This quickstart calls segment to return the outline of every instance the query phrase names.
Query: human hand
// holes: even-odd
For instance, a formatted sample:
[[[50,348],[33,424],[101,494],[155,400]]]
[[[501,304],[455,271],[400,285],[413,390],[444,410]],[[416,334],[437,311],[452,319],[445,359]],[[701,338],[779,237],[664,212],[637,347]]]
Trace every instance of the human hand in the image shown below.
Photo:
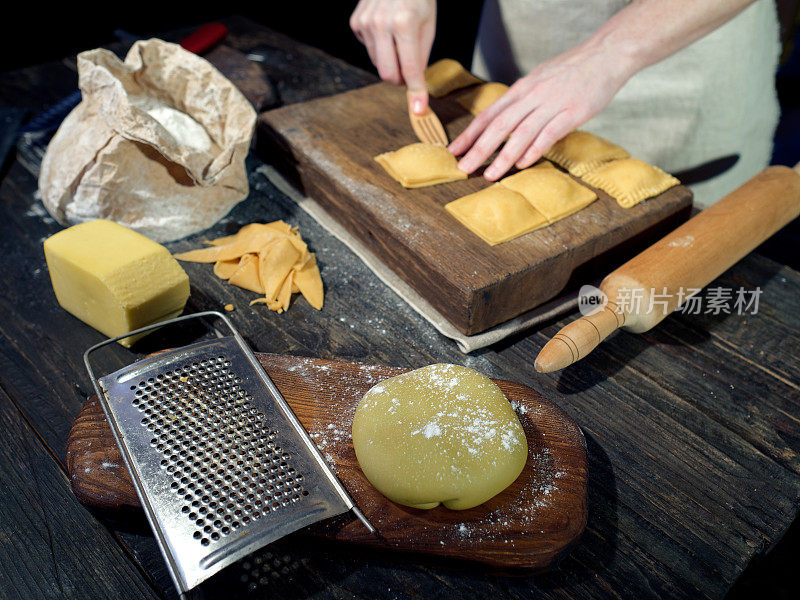
[[[543,155],[553,144],[603,110],[622,86],[635,71],[633,65],[619,57],[583,44],[539,65],[527,75],[519,79],[503,96],[477,116],[462,134],[450,144],[449,149],[456,157],[464,154],[457,167],[467,173],[474,172],[506,140],[500,153],[485,171],[484,176],[491,181],[499,179],[513,166],[522,169],[531,165]]]
[[[350,19],[350,25],[357,38],[366,46],[371,60],[376,67],[381,78],[386,81],[398,85],[405,83],[408,89],[409,109],[416,114],[423,114],[428,107],[428,95],[424,74],[435,34],[436,0],[360,0]]]

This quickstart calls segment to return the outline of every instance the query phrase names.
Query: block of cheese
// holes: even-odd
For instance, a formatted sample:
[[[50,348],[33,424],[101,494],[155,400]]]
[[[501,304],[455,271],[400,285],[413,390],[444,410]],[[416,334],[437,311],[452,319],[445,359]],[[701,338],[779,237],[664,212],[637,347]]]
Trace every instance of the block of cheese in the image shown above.
[[[115,337],[144,326],[176,316],[182,312],[189,295],[189,281],[186,273],[165,247],[123,226],[107,220],[94,220],[62,230],[44,241],[44,251],[52,283],[58,302],[64,309],[109,337]],[[121,343],[129,347],[136,340],[126,337]]]

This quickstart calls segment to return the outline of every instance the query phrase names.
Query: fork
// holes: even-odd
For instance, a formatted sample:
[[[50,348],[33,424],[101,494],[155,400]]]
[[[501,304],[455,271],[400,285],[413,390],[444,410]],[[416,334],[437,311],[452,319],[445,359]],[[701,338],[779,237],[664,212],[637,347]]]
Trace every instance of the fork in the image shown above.
[[[419,139],[423,142],[428,144],[446,146],[448,145],[448,137],[441,122],[431,108],[427,107],[425,112],[421,115],[416,115],[409,108],[409,117],[412,128]]]

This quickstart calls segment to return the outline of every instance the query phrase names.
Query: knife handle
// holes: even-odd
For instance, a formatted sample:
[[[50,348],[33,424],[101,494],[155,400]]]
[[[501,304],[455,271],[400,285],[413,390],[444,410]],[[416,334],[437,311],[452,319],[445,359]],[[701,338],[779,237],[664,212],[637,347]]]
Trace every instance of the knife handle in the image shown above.
[[[203,25],[179,42],[184,49],[197,54],[204,52],[223,40],[227,36],[229,32],[228,28],[222,23],[215,22]]]

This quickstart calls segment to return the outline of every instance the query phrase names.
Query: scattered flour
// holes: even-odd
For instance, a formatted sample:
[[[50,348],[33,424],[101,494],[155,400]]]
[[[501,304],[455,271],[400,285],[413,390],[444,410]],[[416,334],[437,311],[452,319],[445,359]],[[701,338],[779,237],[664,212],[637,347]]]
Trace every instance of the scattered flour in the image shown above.
[[[694,236],[688,235],[682,238],[678,238],[668,243],[668,246],[673,247],[679,247],[683,248],[692,247],[695,240]]]
[[[517,401],[510,401],[511,406],[513,410],[519,414],[524,415],[528,413],[528,407],[524,405]]]
[[[438,423],[432,422],[428,422],[422,430],[422,434],[429,439],[433,437],[441,436],[442,431]]]

